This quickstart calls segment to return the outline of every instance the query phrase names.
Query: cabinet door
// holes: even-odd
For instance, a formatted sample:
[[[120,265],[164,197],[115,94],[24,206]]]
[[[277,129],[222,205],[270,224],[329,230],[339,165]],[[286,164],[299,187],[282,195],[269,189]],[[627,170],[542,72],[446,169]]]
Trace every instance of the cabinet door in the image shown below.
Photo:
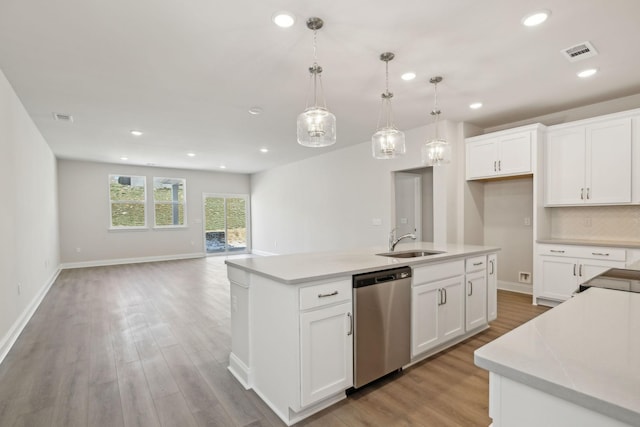
[[[482,178],[497,176],[497,162],[498,158],[497,145],[497,140],[491,139],[492,140],[474,142],[466,144],[466,172],[467,180]]]
[[[578,267],[578,285],[583,283],[606,271],[611,268],[625,268],[625,262],[617,261],[612,261],[589,259],[580,259]]]
[[[497,317],[497,254],[493,253],[488,255],[487,278],[487,315],[488,321],[494,321]]]
[[[467,274],[466,279],[466,300],[465,304],[466,314],[466,332],[487,324],[487,284],[486,273],[483,269],[482,271]]]
[[[443,294],[443,302],[439,307],[439,319],[440,317],[439,331],[440,341],[444,342],[464,333],[464,305],[465,301],[464,292],[464,276],[459,276],[443,281],[440,283]]]
[[[351,310],[352,304],[348,302],[334,306],[300,313],[301,405],[303,407],[319,401],[324,398],[347,389],[353,385],[353,343],[352,339],[353,327]]]
[[[548,298],[562,301],[570,298],[572,293],[577,289],[578,261],[572,258],[541,256],[542,286],[542,290],[539,296],[544,298]]]
[[[413,287],[412,292],[412,357],[420,354],[437,345],[439,341],[439,307],[442,302],[442,294],[439,286],[439,282]]]
[[[499,144],[498,171],[498,175],[505,175],[526,174],[532,172],[531,163],[531,132],[525,132],[502,137]]]
[[[586,158],[586,186],[585,202],[593,204],[616,203],[631,203],[631,184],[632,180],[631,173],[632,156],[631,131],[631,119],[624,119],[588,126],[586,132],[587,153]]]
[[[583,127],[548,132],[545,148],[546,175],[545,192],[547,205],[570,205],[583,204],[585,195],[585,164],[586,160],[585,147],[585,132]]]

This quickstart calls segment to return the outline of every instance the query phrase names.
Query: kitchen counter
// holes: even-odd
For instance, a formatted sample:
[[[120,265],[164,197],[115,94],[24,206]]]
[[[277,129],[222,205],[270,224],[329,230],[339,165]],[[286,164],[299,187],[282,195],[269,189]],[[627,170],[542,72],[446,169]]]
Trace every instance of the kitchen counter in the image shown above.
[[[602,416],[599,422],[592,421],[589,425],[640,425],[640,294],[606,289],[591,288],[475,351],[475,364],[491,372],[490,414],[494,419],[494,425],[582,425],[577,420],[583,415],[587,421]],[[510,412],[507,402],[514,406],[519,406],[517,397],[522,385],[528,390],[521,399],[523,407]],[[529,418],[528,422],[510,423],[508,416]],[[538,391],[550,396],[552,400],[546,398],[533,401],[531,396],[539,396]],[[548,404],[560,405],[551,409],[544,407]],[[512,383],[513,389],[503,388]]]
[[[636,249],[640,249],[640,242],[634,241],[620,241],[598,240],[589,240],[567,239],[555,239],[552,238],[548,239],[540,239],[536,240],[536,243],[547,244],[558,244],[588,246],[611,247],[623,248]]]
[[[442,253],[423,257],[409,258],[396,258],[381,256],[376,254],[389,252],[387,248],[382,246],[344,251],[320,252],[235,259],[226,260],[227,265],[286,284],[299,284],[311,281],[329,279],[402,266],[408,266],[449,260],[463,256],[479,255],[499,251],[497,247],[449,244],[439,245],[429,242],[409,242],[398,244],[394,252],[401,252],[411,250],[426,250],[441,251]]]

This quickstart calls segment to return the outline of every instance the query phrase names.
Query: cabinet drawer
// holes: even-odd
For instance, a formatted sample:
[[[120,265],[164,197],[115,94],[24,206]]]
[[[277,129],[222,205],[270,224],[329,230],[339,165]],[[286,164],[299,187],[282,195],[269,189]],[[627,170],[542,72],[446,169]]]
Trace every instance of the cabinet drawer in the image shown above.
[[[600,247],[576,247],[579,258],[596,259],[618,261],[626,261],[626,250],[622,248]]]
[[[486,255],[481,255],[483,256],[479,256],[468,258],[466,260],[466,271],[467,273],[475,271],[482,270],[486,269]]]
[[[417,267],[413,267],[413,278],[412,285],[414,286],[435,281],[457,276],[464,274],[464,260],[458,260],[454,261]]]
[[[578,252],[579,247],[577,246],[548,245],[538,245],[539,255],[555,256],[578,257]]]
[[[342,281],[332,282],[306,287],[300,289],[300,310],[304,310],[323,306],[352,299],[352,284],[351,280],[340,280]]]

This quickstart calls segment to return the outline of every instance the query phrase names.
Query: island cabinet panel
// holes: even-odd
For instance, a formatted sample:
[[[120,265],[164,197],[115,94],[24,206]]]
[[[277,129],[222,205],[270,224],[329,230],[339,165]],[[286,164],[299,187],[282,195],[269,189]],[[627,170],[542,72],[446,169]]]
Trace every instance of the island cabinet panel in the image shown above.
[[[632,118],[625,118],[556,128],[550,128],[546,138],[545,153],[546,176],[545,197],[546,206],[579,205],[598,205],[632,203],[632,163],[633,159],[632,134]]]
[[[465,304],[466,312],[466,320],[465,327],[467,332],[487,324],[487,288],[486,271],[483,270],[467,274],[466,279],[466,300]]]
[[[322,309],[301,313],[300,318],[301,362],[301,403],[303,407],[317,402],[325,398],[340,392],[352,386],[353,382],[353,347],[352,343],[353,327],[351,302],[348,302]]]

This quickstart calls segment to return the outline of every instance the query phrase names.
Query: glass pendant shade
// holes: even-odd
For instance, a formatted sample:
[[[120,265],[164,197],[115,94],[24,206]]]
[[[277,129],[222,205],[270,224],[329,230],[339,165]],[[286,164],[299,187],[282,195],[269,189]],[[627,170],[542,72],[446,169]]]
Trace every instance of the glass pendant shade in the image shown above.
[[[308,147],[323,147],[333,145],[336,141],[336,120],[335,115],[330,112],[325,108],[317,106],[313,106],[308,108],[297,117],[297,139],[299,144]]]
[[[452,162],[451,161],[451,146],[444,140],[440,139],[436,139],[426,144],[422,148],[422,161],[425,166],[438,166]]]
[[[395,55],[389,51],[380,55],[380,59],[386,63],[386,90],[381,96],[382,102],[378,124],[378,130],[372,135],[372,154],[375,159],[392,159],[399,155],[405,154],[406,150],[404,133],[398,130],[393,124],[393,116],[391,102],[393,95],[389,90],[388,63],[393,59]],[[383,118],[385,125],[381,127],[379,123]]]

